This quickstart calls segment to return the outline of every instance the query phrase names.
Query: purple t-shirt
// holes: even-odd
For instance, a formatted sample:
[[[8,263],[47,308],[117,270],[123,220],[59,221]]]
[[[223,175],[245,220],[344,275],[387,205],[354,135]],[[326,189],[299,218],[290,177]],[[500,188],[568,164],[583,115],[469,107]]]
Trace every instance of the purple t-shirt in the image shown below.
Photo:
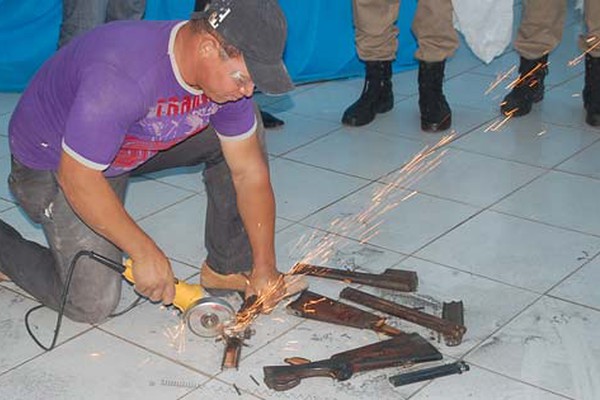
[[[174,59],[173,48],[176,32],[186,21],[120,21],[107,24],[77,38],[60,50],[42,66],[23,94],[11,118],[9,132],[11,152],[22,163],[31,168],[45,170],[56,170],[63,150],[88,167],[103,171],[106,176],[114,176],[133,169],[160,151],[171,147],[201,130],[211,123],[223,141],[241,139],[253,134],[256,124],[252,100],[246,98],[221,105],[214,103],[201,92],[187,85],[182,79]]]

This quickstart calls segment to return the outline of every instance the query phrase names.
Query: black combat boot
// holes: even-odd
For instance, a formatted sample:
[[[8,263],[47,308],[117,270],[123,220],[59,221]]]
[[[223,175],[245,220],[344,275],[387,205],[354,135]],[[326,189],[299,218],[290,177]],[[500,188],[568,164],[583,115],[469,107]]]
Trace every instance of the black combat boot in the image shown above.
[[[267,129],[271,129],[280,127],[284,125],[284,121],[265,111],[261,110],[260,109],[261,117],[263,122],[263,126]]]
[[[342,120],[342,124],[353,126],[362,126],[372,122],[377,113],[384,113],[391,110],[394,102],[393,98],[391,77],[392,73],[391,68],[391,61],[366,61],[366,74],[365,81],[362,93],[359,99],[344,112]]]
[[[504,115],[517,117],[528,114],[531,110],[533,104],[541,101],[544,96],[544,79],[548,72],[548,56],[546,55],[538,59],[530,60],[520,57],[519,77],[517,82],[509,94],[506,96],[501,104],[501,111]]]
[[[593,57],[586,53],[585,66],[585,85],[583,91],[584,106],[587,112],[586,121],[589,125],[596,127],[600,126],[600,57]]]
[[[447,101],[443,93],[443,84],[445,64],[445,60],[438,62],[429,62],[419,61],[419,68],[418,78],[419,90],[419,105],[421,117],[421,129],[424,131],[434,132],[446,130],[451,126],[451,110]]]

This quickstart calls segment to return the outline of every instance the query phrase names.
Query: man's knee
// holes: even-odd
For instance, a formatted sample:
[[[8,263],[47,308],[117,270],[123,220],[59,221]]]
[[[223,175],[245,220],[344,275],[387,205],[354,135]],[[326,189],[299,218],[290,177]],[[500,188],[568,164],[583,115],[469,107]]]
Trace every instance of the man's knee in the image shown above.
[[[78,290],[68,295],[68,303],[65,308],[65,316],[74,321],[95,324],[103,322],[115,311],[120,301],[121,285],[121,281],[119,277],[119,281],[89,290]]]
[[[74,321],[79,322],[93,324],[98,324],[106,321],[109,317],[116,309],[120,299],[103,299],[93,304],[89,303],[67,306],[65,309],[65,316]]]

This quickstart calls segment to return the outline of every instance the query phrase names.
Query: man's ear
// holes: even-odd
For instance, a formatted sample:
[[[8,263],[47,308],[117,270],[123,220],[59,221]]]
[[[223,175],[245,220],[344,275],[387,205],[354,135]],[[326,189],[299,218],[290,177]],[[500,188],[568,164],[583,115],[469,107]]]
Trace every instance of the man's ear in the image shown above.
[[[199,42],[199,53],[201,57],[210,57],[214,55],[214,54],[218,54],[219,44],[215,38],[211,35],[204,35]]]

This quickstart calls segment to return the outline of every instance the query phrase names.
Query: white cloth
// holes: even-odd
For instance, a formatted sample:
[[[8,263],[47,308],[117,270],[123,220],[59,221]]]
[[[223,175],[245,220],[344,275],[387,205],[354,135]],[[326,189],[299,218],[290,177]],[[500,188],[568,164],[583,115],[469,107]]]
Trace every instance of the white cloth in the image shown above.
[[[464,36],[467,43],[476,56],[486,63],[492,62],[493,58],[502,54],[511,42],[513,26],[513,0],[452,0],[455,16],[454,20],[455,26]]]

